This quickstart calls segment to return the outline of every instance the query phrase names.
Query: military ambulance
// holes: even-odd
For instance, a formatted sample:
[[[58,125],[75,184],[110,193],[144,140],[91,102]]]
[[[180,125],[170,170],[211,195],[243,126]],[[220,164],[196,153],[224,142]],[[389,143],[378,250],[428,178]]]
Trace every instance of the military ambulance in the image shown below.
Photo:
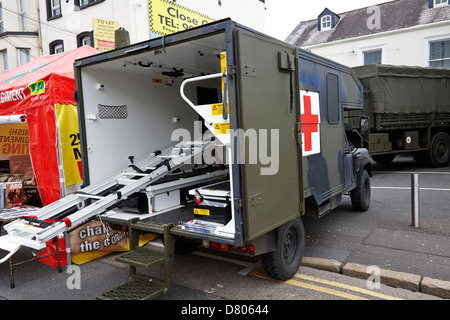
[[[99,299],[147,299],[170,290],[173,253],[188,253],[200,245],[214,249],[261,257],[264,268],[269,276],[283,281],[294,276],[301,263],[305,242],[305,233],[301,217],[306,215],[320,218],[341,204],[344,196],[349,195],[355,210],[364,211],[369,209],[371,166],[367,150],[353,148],[345,137],[344,110],[362,109],[363,88],[351,69],[252,30],[227,19],[210,24],[78,60],[75,64],[76,94],[79,110],[80,137],[83,160],[83,175],[85,186],[81,191],[42,209],[42,220],[81,201],[85,205],[30,239],[36,247],[59,232],[65,232],[94,216],[101,215],[103,221],[127,225],[130,233],[130,251],[118,256],[116,260],[129,264],[132,272],[128,283],[98,295]],[[146,268],[156,263],[165,263],[167,277],[161,283],[141,278],[135,268]],[[138,236],[143,233],[161,234],[165,248],[162,252],[137,245]]]

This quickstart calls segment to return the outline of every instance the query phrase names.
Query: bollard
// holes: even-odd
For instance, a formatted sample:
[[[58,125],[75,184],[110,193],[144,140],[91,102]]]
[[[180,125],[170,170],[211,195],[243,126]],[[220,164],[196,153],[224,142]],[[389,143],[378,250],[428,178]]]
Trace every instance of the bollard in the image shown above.
[[[412,226],[418,228],[419,226],[419,213],[420,209],[419,192],[419,174],[412,174],[411,177],[411,210]]]

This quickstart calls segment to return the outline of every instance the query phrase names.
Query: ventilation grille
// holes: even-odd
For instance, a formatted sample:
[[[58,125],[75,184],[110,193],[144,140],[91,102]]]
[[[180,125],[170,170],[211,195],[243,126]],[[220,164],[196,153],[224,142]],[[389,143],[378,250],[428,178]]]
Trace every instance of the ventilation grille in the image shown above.
[[[99,119],[126,119],[127,117],[127,107],[126,105],[120,106],[112,106],[100,105],[99,103],[98,108]]]

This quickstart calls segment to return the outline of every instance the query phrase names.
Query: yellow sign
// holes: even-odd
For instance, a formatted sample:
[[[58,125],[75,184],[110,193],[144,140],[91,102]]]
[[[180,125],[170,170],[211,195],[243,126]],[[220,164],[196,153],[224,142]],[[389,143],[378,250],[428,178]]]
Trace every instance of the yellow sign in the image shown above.
[[[210,215],[210,211],[207,209],[194,208],[194,214],[197,215],[209,216]]]
[[[0,155],[29,155],[29,135],[28,124],[26,123],[22,124],[2,125],[0,127]]]
[[[31,96],[37,95],[45,93],[45,81],[43,80],[38,80],[37,82],[31,83],[28,86],[30,93]]]
[[[215,21],[214,19],[202,14],[167,0],[149,0],[149,8],[151,32],[161,35],[166,35],[174,33],[196,27]]]
[[[211,110],[212,108],[212,114],[213,116],[218,115],[222,115],[223,113],[223,103],[218,103],[220,104],[212,104]],[[227,104],[228,106],[229,108],[229,104]]]
[[[229,122],[227,123],[218,123],[214,124],[214,134],[225,134],[229,133],[230,129],[230,124]]]
[[[98,50],[102,52],[109,51],[115,49],[115,30],[119,28],[119,23],[114,21],[104,20],[106,19],[93,18],[93,25],[94,43],[94,47]]]
[[[61,141],[61,148],[63,163],[64,174],[67,186],[82,182],[82,164],[79,134],[78,119],[77,106],[73,105],[66,105],[56,104],[56,111],[57,119],[60,131]]]

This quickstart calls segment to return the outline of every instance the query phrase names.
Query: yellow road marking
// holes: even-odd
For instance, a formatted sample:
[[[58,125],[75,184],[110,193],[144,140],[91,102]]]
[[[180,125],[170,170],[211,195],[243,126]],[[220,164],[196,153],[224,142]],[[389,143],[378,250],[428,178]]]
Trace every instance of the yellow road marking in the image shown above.
[[[296,274],[294,279],[289,280],[285,281],[281,281],[270,278],[266,275],[262,268],[260,268],[250,273],[260,278],[276,281],[320,292],[352,300],[367,300],[369,299],[352,294],[329,288],[322,287],[317,285],[304,282],[295,279],[295,278],[337,287],[343,289],[349,290],[360,293],[388,300],[402,300],[402,299],[372,291],[353,286],[348,285],[333,281],[326,280],[300,274]]]
[[[264,271],[260,268],[252,272],[251,274],[260,278],[266,279],[283,283],[316,291],[352,300],[369,300],[364,298],[351,294],[336,290],[319,286],[312,284],[307,283],[292,279],[286,281],[282,281],[271,278],[265,275]]]
[[[283,283],[285,283],[296,286],[317,291],[328,294],[333,295],[351,300],[368,300],[368,299],[351,294],[340,291],[333,289],[323,287],[312,284],[307,283],[298,281],[299,280],[288,280]]]
[[[300,274],[296,274],[295,277],[301,279],[320,283],[345,289],[372,296],[387,300],[403,300],[403,299],[387,295],[382,294],[377,292],[361,288],[349,285],[343,284],[338,282],[326,280],[305,275]]]

